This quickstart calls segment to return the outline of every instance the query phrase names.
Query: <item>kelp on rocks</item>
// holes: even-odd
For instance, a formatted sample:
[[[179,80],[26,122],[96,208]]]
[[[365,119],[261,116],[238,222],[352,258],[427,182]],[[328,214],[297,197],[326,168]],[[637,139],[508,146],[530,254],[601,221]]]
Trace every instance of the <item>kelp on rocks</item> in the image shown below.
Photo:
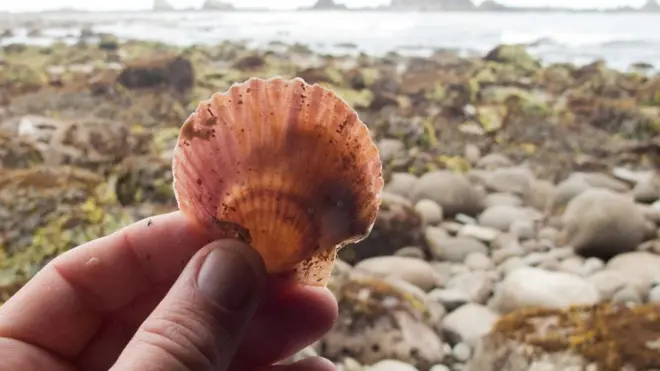
[[[3,206],[0,215],[0,253],[0,302],[7,299],[52,258],[69,249],[95,238],[103,236],[131,222],[132,218],[121,208],[116,199],[112,187],[99,175],[89,171],[73,167],[49,167],[40,166],[17,170],[3,170],[0,174],[0,202]]]
[[[658,349],[660,338],[660,306],[653,304],[633,306],[618,304],[603,303],[592,306],[577,306],[565,310],[553,309],[527,309],[514,312],[502,317],[496,325],[491,336],[511,340],[537,348],[550,353],[570,352],[598,365],[598,369],[604,371],[612,371],[625,369],[646,370],[660,367],[660,353]]]
[[[538,177],[555,180],[573,171],[622,165],[646,169],[656,166],[657,137],[660,133],[660,76],[611,70],[602,61],[579,67],[565,63],[542,66],[520,46],[501,45],[482,57],[462,57],[442,50],[427,58],[409,58],[393,52],[383,57],[317,55],[305,46],[273,44],[262,50],[251,50],[243,44],[194,45],[185,48],[144,41],[121,42],[111,35],[101,35],[99,42],[85,37],[72,47],[59,42],[48,46],[6,45],[0,50],[0,211],[1,278],[3,297],[8,297],[52,257],[77,244],[102,235],[140,217],[174,208],[169,186],[169,164],[180,125],[203,98],[250,77],[301,76],[333,89],[356,109],[375,137],[400,141],[404,148],[385,162],[384,174],[405,171],[418,175],[437,168],[465,172],[474,165],[465,155],[467,145],[485,155],[495,151],[517,162],[528,161]],[[17,137],[18,123],[39,117],[63,123],[61,131],[39,131],[48,141],[32,132]],[[54,163],[52,153],[65,153],[64,160]]]

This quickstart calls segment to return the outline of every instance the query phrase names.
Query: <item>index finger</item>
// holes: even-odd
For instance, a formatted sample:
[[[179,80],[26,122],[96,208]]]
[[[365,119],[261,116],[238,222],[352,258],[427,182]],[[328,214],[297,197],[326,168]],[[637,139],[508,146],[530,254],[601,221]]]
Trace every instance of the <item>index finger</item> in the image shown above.
[[[0,309],[0,336],[16,339],[38,346],[67,358],[76,356],[94,335],[103,322],[104,316],[130,303],[136,298],[157,284],[175,280],[196,251],[212,240],[180,212],[174,212],[139,221],[112,234],[84,244],[61,255],[48,264],[8,301]]]

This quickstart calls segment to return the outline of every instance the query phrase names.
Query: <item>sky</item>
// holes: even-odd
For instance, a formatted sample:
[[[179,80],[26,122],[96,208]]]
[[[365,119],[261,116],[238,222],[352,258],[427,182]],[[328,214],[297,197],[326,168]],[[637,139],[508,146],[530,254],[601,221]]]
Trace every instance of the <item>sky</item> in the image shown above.
[[[154,0],[121,0],[103,1],[81,0],[0,0],[0,11],[34,11],[54,9],[69,7],[88,10],[109,10],[118,9],[127,10],[150,9]],[[634,6],[641,6],[646,0],[498,0],[502,4],[518,6],[545,6],[587,8],[608,8],[627,5]],[[244,7],[268,7],[282,9],[290,9],[313,4],[316,0],[224,0],[237,6]],[[374,6],[389,3],[389,0],[335,0],[339,3],[343,3],[349,6]],[[199,7],[205,0],[169,0],[169,3],[178,8]],[[477,4],[484,0],[472,0]]]

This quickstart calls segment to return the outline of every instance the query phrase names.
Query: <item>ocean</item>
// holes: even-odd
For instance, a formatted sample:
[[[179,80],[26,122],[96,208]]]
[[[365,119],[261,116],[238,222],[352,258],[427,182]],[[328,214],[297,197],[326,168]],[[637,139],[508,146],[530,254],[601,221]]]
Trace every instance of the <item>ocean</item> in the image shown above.
[[[81,24],[90,23],[95,31],[112,33],[122,38],[144,39],[185,45],[195,43],[217,43],[223,40],[243,41],[255,46],[264,46],[274,41],[305,44],[320,52],[346,54],[365,52],[378,55],[393,51],[409,55],[425,56],[438,49],[454,49],[463,54],[484,53],[500,43],[520,43],[528,45],[528,50],[545,63],[570,62],[582,65],[602,58],[612,67],[626,71],[633,63],[646,62],[660,69],[660,14],[547,13],[483,13],[357,12],[190,12],[181,11],[160,13],[144,12],[127,13],[54,13],[28,16],[49,25],[38,38],[26,38],[27,29],[16,29],[14,37],[0,40],[4,44],[19,41],[45,44],[55,38],[74,43]],[[0,28],[11,27],[26,15],[0,15]]]

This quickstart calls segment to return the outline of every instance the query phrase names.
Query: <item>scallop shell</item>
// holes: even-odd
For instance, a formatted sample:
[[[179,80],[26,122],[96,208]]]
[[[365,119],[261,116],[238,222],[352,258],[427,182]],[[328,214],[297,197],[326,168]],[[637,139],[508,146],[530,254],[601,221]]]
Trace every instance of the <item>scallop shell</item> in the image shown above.
[[[304,285],[325,286],[332,270],[337,250],[347,244],[361,241],[371,232],[380,204],[380,194],[383,187],[382,165],[376,145],[372,141],[366,126],[346,103],[333,92],[318,85],[310,85],[300,78],[289,80],[278,78],[266,80],[253,78],[243,83],[234,85],[225,93],[216,93],[208,100],[202,102],[181,128],[173,159],[174,189],[179,208],[205,228],[216,238],[239,238],[253,245],[263,257],[269,273],[287,275]]]

